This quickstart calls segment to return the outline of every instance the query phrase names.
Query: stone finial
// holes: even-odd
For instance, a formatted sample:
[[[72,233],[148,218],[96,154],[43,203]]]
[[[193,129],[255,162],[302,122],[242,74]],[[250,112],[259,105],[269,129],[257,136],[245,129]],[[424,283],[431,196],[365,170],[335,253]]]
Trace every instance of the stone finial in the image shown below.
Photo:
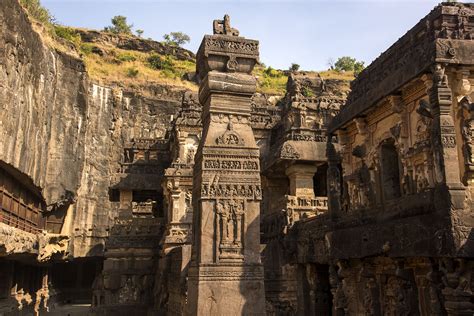
[[[219,34],[233,36],[239,36],[239,31],[236,29],[231,27],[230,24],[230,19],[229,15],[225,14],[223,20],[214,20],[213,23],[213,34]]]

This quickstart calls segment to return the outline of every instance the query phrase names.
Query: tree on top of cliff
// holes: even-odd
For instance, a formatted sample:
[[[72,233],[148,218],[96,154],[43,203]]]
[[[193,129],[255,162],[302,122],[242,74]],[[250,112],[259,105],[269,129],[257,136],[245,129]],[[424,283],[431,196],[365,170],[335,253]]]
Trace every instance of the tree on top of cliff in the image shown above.
[[[290,67],[289,66],[289,71],[293,72],[297,72],[300,68],[300,65],[295,63],[292,63]]]
[[[170,32],[169,34],[165,34],[163,37],[165,41],[166,44],[176,46],[180,46],[186,43],[190,43],[190,39],[189,35],[186,34],[181,32]]]
[[[337,60],[331,68],[339,72],[353,71],[355,75],[356,75],[362,71],[365,67],[365,66],[363,61],[358,61],[354,58],[348,56],[344,56],[337,59]]]
[[[127,19],[125,16],[117,15],[119,16],[114,16],[111,20],[112,26],[108,26],[104,28],[104,31],[111,32],[117,34],[126,34],[130,35],[132,34],[132,30],[133,24],[127,24]]]

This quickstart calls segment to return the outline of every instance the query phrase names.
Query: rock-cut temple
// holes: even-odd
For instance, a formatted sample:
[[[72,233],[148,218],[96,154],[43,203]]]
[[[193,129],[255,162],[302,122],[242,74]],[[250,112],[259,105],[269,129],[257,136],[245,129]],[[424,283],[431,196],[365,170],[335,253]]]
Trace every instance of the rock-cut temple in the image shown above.
[[[259,93],[254,67],[259,64],[259,41],[243,37],[226,16],[213,22],[213,34],[204,36],[197,55],[180,48],[167,52],[183,60],[195,60],[198,91],[156,85],[147,87],[146,93],[121,86],[110,87],[90,79],[82,58],[48,47],[17,0],[3,0],[0,10],[0,256],[0,315],[360,315],[474,315],[474,4],[442,2],[367,67],[348,86],[341,79],[324,78],[316,72],[288,71],[286,93],[282,96]],[[81,30],[83,39],[97,40],[102,34]],[[131,43],[116,41],[115,45],[125,47]],[[156,42],[154,49],[169,49]]]

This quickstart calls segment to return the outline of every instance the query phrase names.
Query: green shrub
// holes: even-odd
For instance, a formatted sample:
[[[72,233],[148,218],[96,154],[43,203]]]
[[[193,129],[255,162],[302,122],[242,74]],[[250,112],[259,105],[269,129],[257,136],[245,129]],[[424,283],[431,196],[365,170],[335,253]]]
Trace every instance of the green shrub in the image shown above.
[[[130,54],[126,53],[122,53],[117,56],[117,59],[122,62],[129,62],[136,61],[136,57]]]
[[[309,88],[307,87],[303,87],[302,92],[303,96],[308,97],[314,97],[315,95],[313,91]]]
[[[138,76],[139,70],[135,68],[128,68],[127,71],[127,77],[134,78]]]
[[[83,43],[81,44],[80,45],[80,50],[83,54],[88,55],[92,53],[94,46],[93,44],[89,43]]]
[[[281,71],[271,68],[273,67],[269,67],[265,69],[264,72],[265,75],[270,77],[275,78],[283,76],[283,73]]]
[[[289,68],[289,70],[293,72],[297,72],[300,68],[300,65],[295,63],[292,63]]]
[[[169,56],[165,57],[155,54],[147,58],[147,61],[150,68],[157,70],[166,70],[173,71],[173,62]]]
[[[31,17],[32,17],[46,26],[51,26],[53,22],[53,18],[51,15],[48,10],[41,6],[40,1],[41,0],[20,0],[20,4],[25,8]]]
[[[54,32],[56,36],[68,41],[72,43],[77,47],[81,47],[81,38],[79,34],[74,30],[72,28],[66,27],[59,25],[54,25]]]

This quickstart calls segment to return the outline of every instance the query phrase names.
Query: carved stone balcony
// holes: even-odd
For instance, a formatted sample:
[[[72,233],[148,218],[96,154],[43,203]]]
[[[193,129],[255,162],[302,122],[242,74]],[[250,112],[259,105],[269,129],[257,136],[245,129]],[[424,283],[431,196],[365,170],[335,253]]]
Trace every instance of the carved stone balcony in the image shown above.
[[[261,228],[262,234],[262,240],[264,243],[272,239],[288,233],[288,229],[292,227],[294,223],[302,219],[316,216],[325,213],[328,209],[327,203],[328,201],[327,197],[295,196],[285,195],[278,204],[280,206],[280,210],[267,215],[262,218]]]
[[[145,202],[132,202],[132,214],[139,217],[146,217],[153,216],[153,212],[156,205],[156,201],[147,201]]]
[[[315,216],[323,213],[328,210],[327,201],[328,201],[327,197],[296,196],[286,195],[282,200],[282,208],[287,209],[291,215],[292,220],[297,221],[303,218]]]

